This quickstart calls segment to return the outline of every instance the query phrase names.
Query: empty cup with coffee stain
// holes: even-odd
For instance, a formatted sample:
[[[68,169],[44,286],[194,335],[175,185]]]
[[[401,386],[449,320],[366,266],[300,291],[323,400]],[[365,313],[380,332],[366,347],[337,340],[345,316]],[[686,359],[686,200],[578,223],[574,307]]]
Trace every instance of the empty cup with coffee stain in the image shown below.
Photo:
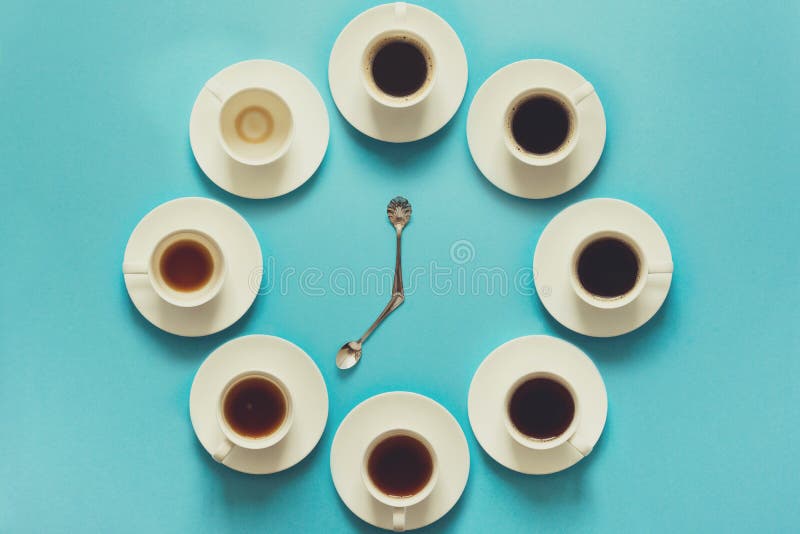
[[[260,371],[246,371],[232,378],[221,391],[218,402],[217,419],[224,438],[212,453],[212,458],[221,463],[235,447],[253,450],[265,449],[279,443],[288,433],[292,423],[293,413],[291,396],[285,384],[275,375]]]
[[[436,80],[436,66],[432,47],[422,36],[403,27],[407,4],[399,2],[394,4],[394,14],[397,27],[380,33],[369,40],[362,53],[362,80],[366,92],[377,104],[391,108],[407,108],[421,103],[427,98]]]
[[[378,501],[392,508],[393,530],[405,531],[407,508],[421,502],[429,496],[434,489],[438,476],[438,463],[435,451],[429,442],[419,433],[404,428],[397,428],[382,433],[374,438],[364,450],[362,466],[362,480],[370,494]]]
[[[294,122],[291,109],[282,96],[270,88],[254,85],[231,89],[213,78],[206,83],[206,87],[221,103],[217,128],[219,141],[225,152],[233,159],[245,165],[252,166],[267,165],[277,161],[285,155],[292,143],[294,132]]]
[[[179,307],[197,307],[210,301],[218,294],[224,283],[226,272],[226,264],[223,252],[216,240],[206,233],[195,229],[184,229],[169,233],[158,241],[144,262],[127,262],[123,264],[123,274],[146,274],[152,287],[164,301]]]
[[[584,99],[594,93],[594,88],[589,82],[585,82],[567,93],[544,85],[528,88],[516,96],[510,103],[505,113],[504,122],[506,146],[511,155],[526,165],[539,166],[553,165],[565,159],[576,147],[580,134],[580,126],[579,115],[576,108]]]
[[[570,278],[573,289],[578,297],[591,306],[602,309],[611,309],[620,308],[632,302],[639,296],[646,285],[650,275],[674,272],[672,261],[662,262],[654,261],[646,256],[643,249],[630,234],[617,230],[600,230],[591,233],[578,242],[573,251],[570,266]]]

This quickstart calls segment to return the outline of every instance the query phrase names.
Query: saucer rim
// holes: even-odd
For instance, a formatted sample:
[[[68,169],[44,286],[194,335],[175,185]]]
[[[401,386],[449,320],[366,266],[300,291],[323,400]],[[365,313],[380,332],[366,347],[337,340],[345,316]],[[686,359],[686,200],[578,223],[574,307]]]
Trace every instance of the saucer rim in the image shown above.
[[[246,292],[252,296],[245,299],[239,297],[235,305],[228,304],[223,313],[218,313],[214,321],[204,329],[195,330],[193,321],[166,318],[157,311],[167,309],[175,313],[172,317],[188,317],[194,314],[202,313],[200,308],[181,308],[162,301],[152,287],[140,287],[133,285],[142,275],[122,272],[123,278],[129,298],[141,316],[154,326],[168,333],[184,337],[202,337],[217,333],[230,327],[242,318],[250,309],[258,296],[257,292],[248,290],[251,284],[255,287],[260,287],[263,275],[260,269],[256,272],[251,271],[246,280],[238,281],[232,277],[224,284],[214,299],[219,299],[224,291],[230,292],[234,283],[240,295],[246,293],[240,290],[242,284],[249,286]],[[203,228],[208,220],[209,210],[218,210],[221,229],[218,235],[213,236],[215,240],[225,242],[230,240],[230,233],[242,231],[244,239],[252,243],[249,249],[237,249],[233,254],[245,262],[244,257],[252,255],[254,268],[263,266],[263,255],[259,241],[253,229],[242,215],[229,206],[215,199],[197,196],[189,196],[172,199],[155,206],[139,220],[129,236],[123,255],[122,263],[140,261],[129,257],[131,248],[136,247],[140,240],[154,240],[153,235],[143,235],[152,220],[169,219],[169,211],[181,208],[183,204],[192,205],[188,211],[195,217],[203,217]],[[184,221],[170,225],[178,229],[187,226]],[[230,266],[236,259],[226,258]],[[154,300],[149,302],[151,296]]]
[[[236,62],[221,69],[204,82],[198,93],[193,105],[189,122],[189,137],[191,149],[197,165],[209,180],[224,191],[243,198],[260,199],[278,198],[294,191],[302,186],[314,176],[324,160],[330,140],[330,120],[327,108],[319,90],[307,76],[289,64],[274,60],[257,58]],[[286,152],[277,160],[268,164],[250,167],[235,160],[229,156],[219,142],[216,131],[216,122],[207,114],[222,105],[207,86],[208,82],[221,76],[235,78],[243,75],[244,71],[257,65],[279,73],[285,81],[299,87],[305,86],[306,94],[293,93],[288,103],[293,115],[300,113],[319,124],[305,130],[316,132],[313,136],[298,135],[296,123],[294,138]],[[220,168],[220,165],[246,170],[248,174],[267,176],[248,176],[255,179],[263,179],[262,185],[244,191],[232,176],[231,168]],[[298,167],[303,171],[290,174],[285,171],[275,173],[276,166],[291,156],[303,162],[294,166],[296,171]],[[288,187],[276,187],[275,182],[288,176]],[[217,152],[212,158],[209,151],[213,149]],[[301,98],[308,105],[300,105]],[[319,116],[314,119],[312,115],[318,112]],[[265,71],[264,76],[268,78],[269,73]],[[323,136],[316,138],[321,131]],[[313,150],[314,158],[309,157]]]
[[[552,173],[565,178],[561,188],[548,188],[534,185],[522,188],[516,185],[515,176],[499,169],[491,150],[484,147],[497,144],[498,136],[501,144],[505,145],[503,133],[479,126],[476,116],[479,108],[490,105],[492,99],[486,95],[495,90],[502,95],[502,102],[510,102],[520,93],[516,88],[500,83],[499,78],[512,75],[516,71],[534,68],[543,68],[561,71],[561,76],[571,76],[590,84],[582,74],[567,65],[551,59],[532,58],[515,61],[496,70],[483,82],[476,92],[470,105],[466,122],[467,143],[472,160],[482,175],[497,188],[510,195],[533,200],[551,198],[567,193],[581,184],[589,177],[597,166],[604,150],[607,136],[607,125],[604,108],[596,90],[580,104],[584,114],[591,113],[585,109],[589,104],[595,108],[590,112],[598,115],[590,136],[582,132],[573,151],[563,160],[551,167],[526,166],[522,163],[515,163],[512,155],[503,150],[503,157],[508,157],[509,164],[525,170],[523,180],[552,180]],[[565,165],[577,163],[579,168],[572,172]],[[560,80],[552,86],[561,84]]]
[[[598,319],[609,313],[614,314],[614,321],[605,326],[599,321],[577,321],[575,310],[566,309],[562,303],[567,299],[576,298],[569,281],[565,284],[562,279],[557,285],[564,291],[553,291],[555,284],[549,284],[553,279],[546,274],[552,270],[542,265],[550,266],[569,254],[561,244],[565,238],[579,233],[574,224],[579,218],[596,213],[599,204],[607,204],[614,208],[615,225],[632,234],[642,236],[643,248],[659,248],[669,261],[673,261],[671,248],[664,232],[652,216],[637,205],[621,199],[604,197],[586,199],[568,206],[555,215],[542,230],[534,250],[532,262],[533,272],[537,274],[535,284],[537,295],[542,305],[553,318],[563,326],[575,332],[589,337],[606,338],[620,336],[636,330],[651,320],[658,312],[666,300],[672,283],[673,273],[658,273],[660,284],[652,284],[645,287],[634,301],[618,309],[608,310],[597,309],[585,303],[576,303],[582,314]],[[649,234],[646,239],[642,233]],[[551,252],[546,254],[545,247]]]

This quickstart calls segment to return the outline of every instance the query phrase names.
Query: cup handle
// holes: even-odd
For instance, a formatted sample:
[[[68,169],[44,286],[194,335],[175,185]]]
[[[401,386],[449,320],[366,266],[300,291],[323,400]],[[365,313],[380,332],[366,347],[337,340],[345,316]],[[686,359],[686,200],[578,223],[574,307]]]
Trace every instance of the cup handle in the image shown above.
[[[205,83],[205,88],[221,103],[225,102],[230,95],[228,94],[229,92],[223,84],[218,81],[219,76],[214,76]]]
[[[406,527],[406,507],[398,507],[393,509],[393,530],[398,532],[405,531]]]
[[[585,82],[572,91],[569,95],[570,100],[575,107],[583,100],[595,92],[594,88],[590,82],[586,81]]]
[[[648,274],[669,274],[673,273],[673,262],[665,262],[663,263],[658,263],[648,266]]]
[[[143,263],[129,262],[124,262],[122,268],[123,274],[149,274],[149,271],[147,265]]]
[[[228,440],[229,439],[224,439],[222,443],[216,448],[212,454],[215,461],[222,463],[231,451],[233,447],[233,443]]]

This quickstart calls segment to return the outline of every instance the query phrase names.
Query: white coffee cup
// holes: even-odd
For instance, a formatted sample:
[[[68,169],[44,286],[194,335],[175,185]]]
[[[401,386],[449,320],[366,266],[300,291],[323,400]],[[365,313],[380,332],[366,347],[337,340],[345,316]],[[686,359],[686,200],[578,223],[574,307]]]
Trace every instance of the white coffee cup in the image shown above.
[[[567,93],[555,88],[544,85],[530,87],[519,93],[509,104],[504,115],[505,143],[507,148],[511,155],[526,165],[537,166],[548,166],[556,164],[570,155],[577,145],[580,135],[580,121],[577,106],[584,99],[594,93],[594,88],[589,82],[585,82]],[[546,96],[558,102],[566,112],[569,122],[569,132],[561,145],[551,152],[544,154],[536,154],[528,151],[520,145],[514,137],[512,130],[512,121],[519,106],[537,96]]]
[[[361,72],[363,85],[367,93],[376,103],[389,108],[407,108],[418,105],[428,97],[436,81],[437,68],[433,49],[428,42],[420,35],[406,28],[405,23],[407,4],[402,2],[398,2],[394,4],[395,27],[381,32],[370,38],[363,50],[361,60]],[[420,51],[427,61],[427,77],[421,86],[414,92],[405,96],[397,96],[384,92],[375,82],[372,72],[372,61],[375,56],[385,45],[395,41],[401,41],[412,45]]]
[[[543,371],[538,371],[524,375],[514,382],[508,389],[505,397],[503,418],[506,429],[511,437],[519,444],[530,449],[539,450],[545,450],[555,448],[569,440],[576,432],[580,420],[581,408],[574,387],[563,377],[554,373]],[[510,417],[510,405],[512,397],[519,387],[526,382],[537,378],[544,378],[552,380],[563,386],[571,395],[574,405],[574,413],[571,423],[560,435],[546,439],[539,439],[525,434],[516,427]]]
[[[436,484],[438,477],[438,460],[434,449],[428,441],[420,433],[404,428],[396,428],[382,433],[374,438],[368,445],[364,451],[362,465],[362,480],[370,494],[378,501],[392,508],[393,526],[394,531],[404,531],[406,527],[406,516],[407,508],[423,501],[430,495]],[[406,497],[399,497],[386,494],[377,487],[369,475],[368,464],[370,457],[376,446],[385,440],[396,436],[407,436],[415,439],[425,446],[432,460],[432,470],[429,480],[421,490],[413,495]]]
[[[639,244],[630,234],[617,230],[600,230],[591,233],[579,241],[574,248],[570,264],[570,279],[574,291],[584,302],[596,308],[605,309],[614,309],[623,307],[634,301],[639,296],[646,285],[651,274],[673,273],[673,265],[671,261],[663,262],[653,262],[648,258]],[[622,295],[611,297],[607,297],[596,295],[588,291],[581,283],[578,274],[578,262],[582,253],[588,245],[598,240],[607,238],[617,239],[627,245],[633,252],[637,258],[639,270],[635,284],[631,289]]]
[[[206,233],[195,229],[183,229],[171,232],[160,239],[152,249],[144,262],[124,262],[123,267],[123,274],[146,274],[153,289],[162,299],[171,304],[181,307],[196,307],[208,302],[218,294],[223,285],[226,274],[226,261],[221,248],[215,239]],[[165,253],[170,246],[181,241],[190,241],[197,244],[208,252],[211,258],[212,272],[208,280],[202,287],[189,291],[185,291],[174,288],[169,285],[161,271],[160,263]]]
[[[257,370],[250,370],[239,374],[230,380],[220,392],[217,405],[217,420],[224,437],[211,454],[216,461],[221,462],[230,454],[234,447],[239,447],[251,450],[259,450],[274,446],[278,443],[289,433],[293,420],[293,405],[290,393],[283,381],[273,374]],[[224,402],[231,389],[242,381],[253,377],[257,377],[268,381],[277,386],[283,396],[286,407],[286,412],[284,418],[279,427],[267,435],[256,438],[239,434],[233,429],[227,420],[224,411]]]
[[[274,90],[266,86],[252,85],[233,89],[221,84],[215,78],[206,82],[206,88],[214,94],[221,103],[217,128],[219,141],[222,147],[231,158],[245,165],[254,166],[266,165],[275,162],[285,155],[291,146],[294,134],[294,121],[292,111],[284,98]]]

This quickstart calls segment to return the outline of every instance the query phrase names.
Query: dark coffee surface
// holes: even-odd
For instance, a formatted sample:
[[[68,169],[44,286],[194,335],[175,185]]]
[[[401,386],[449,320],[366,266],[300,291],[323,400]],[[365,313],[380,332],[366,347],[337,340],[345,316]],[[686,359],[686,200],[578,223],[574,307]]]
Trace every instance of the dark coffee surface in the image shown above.
[[[235,384],[227,394],[223,403],[223,411],[225,419],[233,430],[241,435],[253,438],[265,437],[278,429],[285,419],[287,410],[286,401],[279,387],[270,381],[260,377],[249,377]]]
[[[525,151],[538,155],[545,155],[555,151],[566,141],[571,129],[570,115],[561,102],[547,95],[536,95],[518,105],[512,116],[511,126],[512,134],[515,140]]]
[[[433,471],[433,461],[425,445],[413,437],[400,435],[387,438],[377,445],[372,451],[368,460],[368,475],[377,488],[389,495],[397,497],[405,497],[414,495],[423,489],[430,479]]]
[[[572,422],[575,412],[575,405],[572,396],[567,388],[560,383],[550,378],[538,377],[525,381],[513,393],[509,403],[509,416],[514,426],[521,432],[530,437],[543,440],[556,438],[565,432]]]
[[[579,281],[588,292],[601,297],[610,298],[622,296],[631,290],[636,284],[639,274],[639,262],[636,254],[627,243],[615,238],[603,238],[590,243],[581,253],[578,259],[577,272]]]
[[[385,93],[393,96],[400,97],[411,95],[420,89],[426,81],[428,74],[428,63],[426,57],[418,48],[408,41],[400,40],[389,41],[380,48],[372,60],[371,70],[373,79],[378,88]]]
[[[203,287],[210,279],[214,268],[213,259],[210,253],[203,245],[191,240],[179,240],[167,247],[160,260],[159,267],[161,275],[168,286],[177,291],[192,291]]]

